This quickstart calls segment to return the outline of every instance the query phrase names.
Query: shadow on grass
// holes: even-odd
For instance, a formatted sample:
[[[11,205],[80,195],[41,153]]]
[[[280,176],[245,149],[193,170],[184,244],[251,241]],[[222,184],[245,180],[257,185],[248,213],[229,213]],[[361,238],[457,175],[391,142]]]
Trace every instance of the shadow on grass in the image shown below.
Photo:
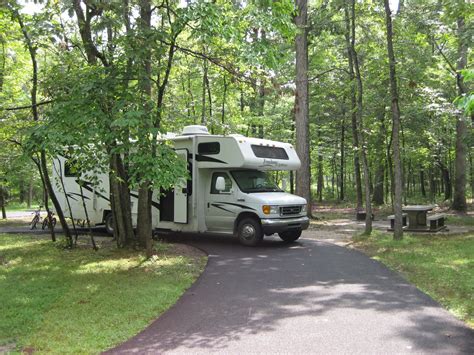
[[[103,250],[96,252],[90,249],[68,250],[53,246],[49,240],[9,235],[0,235],[0,315],[0,345],[16,343],[20,346],[31,345],[36,346],[35,350],[62,352],[98,352],[129,337],[145,327],[151,318],[167,309],[191,283],[200,269],[197,265],[184,258],[175,257],[159,259],[149,265],[141,264],[144,258],[135,251],[127,250]],[[91,318],[97,322],[91,323]]]

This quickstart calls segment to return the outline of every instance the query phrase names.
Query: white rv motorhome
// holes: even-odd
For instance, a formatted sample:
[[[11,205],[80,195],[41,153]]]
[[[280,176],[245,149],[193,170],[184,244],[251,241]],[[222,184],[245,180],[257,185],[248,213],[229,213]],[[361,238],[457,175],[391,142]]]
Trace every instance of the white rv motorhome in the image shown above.
[[[248,138],[241,135],[210,135],[205,126],[186,126],[180,134],[168,138],[173,142],[176,153],[188,162],[190,180],[178,182],[171,191],[154,191],[153,196],[152,216],[154,229],[177,232],[220,233],[236,235],[243,245],[256,245],[267,235],[278,233],[281,239],[288,242],[297,240],[309,224],[305,199],[285,192],[274,183],[266,172],[273,170],[297,170],[300,166],[300,160],[291,144],[255,138]],[[53,177],[57,195],[64,211],[69,215],[69,211],[65,195],[69,197],[73,218],[86,220],[79,185],[79,177],[70,172],[66,158],[58,157],[53,164]],[[114,229],[109,199],[109,178],[106,173],[95,177],[102,182],[99,189],[83,181],[83,193],[91,225],[105,225],[109,233]],[[132,192],[132,215],[136,224],[137,206],[137,194]],[[60,176],[63,180],[65,192],[61,187]]]

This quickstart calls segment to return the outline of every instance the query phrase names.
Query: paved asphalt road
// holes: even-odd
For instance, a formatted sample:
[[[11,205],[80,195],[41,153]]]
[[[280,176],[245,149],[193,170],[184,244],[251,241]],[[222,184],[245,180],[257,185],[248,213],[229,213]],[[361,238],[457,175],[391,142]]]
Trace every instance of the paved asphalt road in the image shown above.
[[[179,239],[209,253],[209,262],[202,276],[173,307],[141,333],[110,352],[117,353],[235,354],[280,353],[305,354],[389,354],[412,353],[441,354],[474,353],[474,332],[452,316],[429,297],[380,264],[355,251],[327,243],[304,238],[294,245],[285,245],[277,238],[268,238],[261,247],[251,248],[240,246],[234,238],[192,236]]]

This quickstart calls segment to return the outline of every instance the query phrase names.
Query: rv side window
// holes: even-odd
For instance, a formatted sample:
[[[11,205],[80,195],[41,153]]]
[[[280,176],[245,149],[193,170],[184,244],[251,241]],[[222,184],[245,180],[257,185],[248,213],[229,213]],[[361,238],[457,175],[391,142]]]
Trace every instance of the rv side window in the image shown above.
[[[68,160],[66,160],[64,164],[64,176],[67,177],[79,177],[79,174],[77,170],[77,167],[74,161]]]
[[[218,142],[209,142],[205,143],[199,143],[198,146],[198,153],[201,154],[212,155],[221,153],[220,152],[220,143]]]
[[[278,147],[261,146],[257,145],[251,145],[251,147],[256,157],[262,158],[277,159],[285,160],[289,160],[287,153],[284,148]]]
[[[211,194],[221,194],[230,193],[232,186],[232,182],[228,175],[225,173],[223,173],[218,172],[213,174],[211,182]],[[225,190],[221,191],[216,190],[216,182],[218,177],[223,177],[225,181]]]

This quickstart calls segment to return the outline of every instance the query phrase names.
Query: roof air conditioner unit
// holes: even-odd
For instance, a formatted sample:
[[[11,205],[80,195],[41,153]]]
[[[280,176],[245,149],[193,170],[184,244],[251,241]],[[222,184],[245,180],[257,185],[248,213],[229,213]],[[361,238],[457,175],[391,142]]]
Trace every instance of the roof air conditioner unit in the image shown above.
[[[209,133],[207,127],[198,125],[192,125],[188,126],[185,126],[183,129],[182,134],[183,136],[192,135],[209,135]]]

